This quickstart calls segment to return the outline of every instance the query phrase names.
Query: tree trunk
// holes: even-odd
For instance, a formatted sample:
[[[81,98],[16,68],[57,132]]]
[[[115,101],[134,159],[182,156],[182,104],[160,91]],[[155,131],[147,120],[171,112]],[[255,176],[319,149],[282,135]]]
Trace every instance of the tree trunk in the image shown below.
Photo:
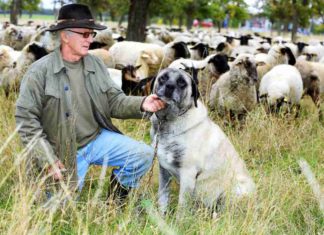
[[[121,26],[124,20],[125,16],[125,14],[122,14],[119,19],[118,23],[118,27],[122,27]]]
[[[296,41],[296,37],[298,26],[298,13],[296,7],[294,7],[293,10],[293,16],[292,23],[293,25],[291,35],[291,41],[294,42]],[[292,0],[293,6],[296,6],[296,0]]]
[[[187,30],[190,30],[192,27],[193,19],[193,15],[189,13],[187,13],[186,18],[186,24]]]
[[[115,11],[111,10],[110,13],[111,22],[112,20],[113,22],[116,21],[116,15]]]
[[[20,11],[19,9],[20,7],[20,0],[14,0],[11,2],[10,9],[10,23],[13,24],[17,25],[18,23],[18,15]]]
[[[147,14],[149,6],[151,0],[130,0],[130,4],[128,17],[128,21],[127,34],[126,39],[132,41],[144,42],[146,37],[145,32],[147,21]]]
[[[182,29],[183,21],[183,16],[181,16],[183,15],[179,16],[179,17],[178,21],[179,19],[178,26],[180,30]]]
[[[220,34],[221,30],[222,22],[221,21],[217,21],[218,34],[219,32]]]

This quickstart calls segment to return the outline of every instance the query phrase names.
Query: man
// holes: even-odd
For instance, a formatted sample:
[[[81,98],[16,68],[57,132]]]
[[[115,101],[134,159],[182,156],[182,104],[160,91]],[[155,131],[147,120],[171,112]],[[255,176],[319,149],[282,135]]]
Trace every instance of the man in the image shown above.
[[[35,142],[33,149],[33,159],[35,158],[39,169],[48,175],[52,175],[55,181],[65,180],[72,190],[82,188],[86,174],[90,165],[115,166],[112,176],[111,181],[115,189],[115,198],[123,199],[127,196],[129,189],[137,187],[140,179],[150,168],[154,154],[152,148],[121,134],[111,122],[111,118],[142,118],[144,111],[155,112],[163,108],[165,104],[155,95],[144,97],[128,97],[112,82],[102,61],[88,53],[89,46],[95,35],[94,29],[103,31],[106,27],[95,23],[88,6],[79,4],[69,4],[60,8],[57,25],[47,30],[53,32],[58,32],[60,39],[61,46],[47,56],[34,63],[24,76],[16,106],[16,123],[20,126],[19,133],[24,144]]]

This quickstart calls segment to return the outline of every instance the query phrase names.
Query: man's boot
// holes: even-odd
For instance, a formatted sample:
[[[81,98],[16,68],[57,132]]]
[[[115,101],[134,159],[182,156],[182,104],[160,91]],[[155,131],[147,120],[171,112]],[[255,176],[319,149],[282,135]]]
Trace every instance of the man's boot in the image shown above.
[[[124,206],[128,195],[130,190],[121,185],[116,178],[112,172],[110,179],[110,185],[107,196],[107,203],[109,204],[111,199],[112,200],[113,200],[116,205],[120,206]]]

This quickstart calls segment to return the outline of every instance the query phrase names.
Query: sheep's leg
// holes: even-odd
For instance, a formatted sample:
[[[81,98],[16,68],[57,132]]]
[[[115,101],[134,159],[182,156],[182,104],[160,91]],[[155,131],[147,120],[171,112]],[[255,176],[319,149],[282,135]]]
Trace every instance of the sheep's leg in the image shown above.
[[[321,99],[319,93],[320,92],[315,92],[314,90],[313,94],[310,95],[316,107],[317,107],[319,120],[321,123],[323,120],[323,113],[321,107]]]
[[[301,108],[300,104],[296,104],[295,108],[296,106],[296,110],[294,111],[296,111],[295,116],[295,118],[298,118],[300,115],[300,106]]]
[[[171,174],[164,168],[160,166],[159,177],[159,184],[158,197],[158,201],[160,212],[164,215],[166,212],[169,200],[170,188],[169,188],[171,180]]]

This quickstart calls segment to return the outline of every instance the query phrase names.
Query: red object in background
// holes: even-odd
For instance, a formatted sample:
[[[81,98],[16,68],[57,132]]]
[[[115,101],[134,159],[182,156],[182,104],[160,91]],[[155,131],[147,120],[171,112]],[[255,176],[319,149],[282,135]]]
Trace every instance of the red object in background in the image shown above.
[[[204,19],[201,23],[201,27],[204,27],[209,28],[214,26],[213,23],[212,19]]]
[[[198,27],[199,26],[199,22],[196,18],[193,22],[193,27]]]

